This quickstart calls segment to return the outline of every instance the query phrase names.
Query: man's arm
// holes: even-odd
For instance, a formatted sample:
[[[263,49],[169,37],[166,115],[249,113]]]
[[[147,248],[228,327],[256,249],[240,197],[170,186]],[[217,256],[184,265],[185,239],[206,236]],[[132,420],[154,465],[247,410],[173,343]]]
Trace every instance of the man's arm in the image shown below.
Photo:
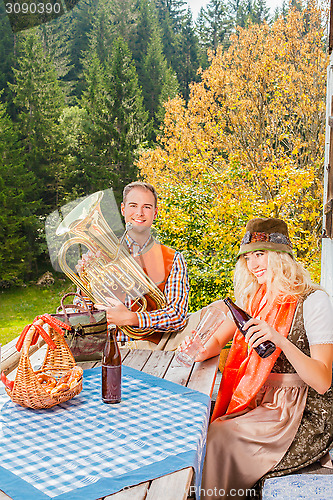
[[[189,291],[189,283],[186,263],[182,255],[178,252],[176,252],[171,270],[165,286],[164,293],[166,298],[167,304],[163,309],[147,312],[137,313],[140,328],[153,328],[164,331],[171,330],[177,330],[185,326],[187,318]]]
[[[144,312],[137,312],[131,311],[121,302],[110,298],[110,302],[113,306],[107,308],[107,316],[108,322],[120,326],[131,326],[145,329],[152,328],[162,331],[177,330],[186,325],[188,307],[189,287],[189,283],[186,263],[182,255],[176,251],[174,258],[172,267],[164,288],[164,292],[167,303],[165,307],[154,311]]]
[[[127,321],[132,321],[125,324],[142,328],[154,328],[162,331],[173,330],[177,330],[185,326],[187,317],[189,290],[189,283],[186,263],[182,255],[178,252],[176,252],[171,270],[165,286],[164,293],[166,297],[167,304],[163,309],[147,312],[143,312],[137,313],[129,311],[126,313],[124,309],[119,304],[119,309],[109,308],[110,319],[116,319],[120,320],[121,313],[124,313]],[[115,325],[120,322],[114,321]],[[117,318],[113,315],[117,313]],[[137,319],[138,323],[134,320]]]

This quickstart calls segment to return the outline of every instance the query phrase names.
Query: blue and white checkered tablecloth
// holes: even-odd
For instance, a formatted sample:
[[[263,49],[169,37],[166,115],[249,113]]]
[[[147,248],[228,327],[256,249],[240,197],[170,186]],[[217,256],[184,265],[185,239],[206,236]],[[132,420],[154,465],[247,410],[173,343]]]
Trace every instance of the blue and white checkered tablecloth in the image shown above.
[[[0,423],[0,489],[16,500],[93,500],[131,486],[190,466],[194,467],[196,474],[196,491],[199,491],[209,415],[210,399],[204,394],[130,368],[122,366],[122,402],[115,405],[104,404],[101,399],[101,367],[84,371],[83,391],[72,400],[47,410],[26,409],[14,404],[4,393],[0,395],[1,418]]]

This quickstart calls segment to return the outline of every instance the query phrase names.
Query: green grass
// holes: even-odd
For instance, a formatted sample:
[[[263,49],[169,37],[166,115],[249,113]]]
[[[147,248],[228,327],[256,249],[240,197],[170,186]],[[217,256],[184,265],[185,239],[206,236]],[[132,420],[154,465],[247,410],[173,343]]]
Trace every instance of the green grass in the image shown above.
[[[54,313],[56,309],[60,304],[60,300],[63,295],[69,291],[75,290],[73,286],[68,280],[57,280],[54,285],[46,286],[29,285],[25,287],[6,290],[0,290],[0,343],[3,345],[19,335],[23,329],[25,325],[31,323],[36,316],[45,313]],[[69,298],[66,302],[70,303]]]

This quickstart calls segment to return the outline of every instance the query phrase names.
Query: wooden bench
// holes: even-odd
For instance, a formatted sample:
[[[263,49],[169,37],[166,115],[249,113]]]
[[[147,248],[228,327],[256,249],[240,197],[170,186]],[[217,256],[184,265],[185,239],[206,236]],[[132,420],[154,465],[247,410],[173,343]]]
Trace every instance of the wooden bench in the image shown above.
[[[333,497],[333,468],[323,467],[318,461],[292,474],[284,476],[269,478],[264,481],[262,492],[262,500],[272,500],[278,498],[284,498],[287,491],[289,500],[316,500],[331,500]],[[330,452],[331,459],[333,460],[333,448]]]
[[[325,468],[318,462],[300,470],[296,473],[285,476],[269,478],[264,483],[262,490],[262,500],[270,500],[282,498],[288,498],[288,500],[332,500],[333,496],[333,469]],[[333,449],[330,456],[333,460]]]
[[[141,371],[199,391],[211,397],[214,386],[219,360],[218,356],[201,363],[196,363],[191,367],[181,366],[175,360],[173,351],[131,350],[122,348],[121,352],[123,364]],[[190,467],[139,485],[103,498],[106,500],[123,500],[127,499],[136,500],[186,500],[192,483],[193,469]],[[2,358],[2,366],[9,379],[14,379],[19,358],[15,349],[15,341],[12,342],[3,347]],[[45,356],[46,345],[42,342],[33,349],[30,358],[32,366],[36,369],[40,366]],[[91,368],[98,366],[99,362],[92,361],[79,363],[84,369]],[[0,491],[0,500],[10,500],[9,496]]]

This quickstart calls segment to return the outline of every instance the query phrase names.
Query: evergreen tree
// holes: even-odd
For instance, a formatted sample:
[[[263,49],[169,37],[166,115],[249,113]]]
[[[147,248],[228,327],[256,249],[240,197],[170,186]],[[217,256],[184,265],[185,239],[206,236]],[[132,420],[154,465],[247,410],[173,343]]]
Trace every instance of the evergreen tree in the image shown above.
[[[188,5],[186,0],[166,0],[166,4],[169,12],[171,21],[176,33],[181,32],[184,18],[187,16],[188,9]]]
[[[269,17],[269,8],[267,7],[266,0],[229,0],[228,4],[236,26],[247,27],[249,23],[260,24],[265,21],[268,21]]]
[[[197,71],[199,67],[199,48],[198,41],[193,23],[191,11],[187,9],[187,3],[183,0],[156,0],[156,4],[163,35],[162,40],[164,48],[163,51],[169,64],[176,73],[178,80],[181,93],[187,100],[189,93],[189,85],[192,80],[196,80]]]
[[[199,45],[197,36],[194,28],[191,11],[189,9],[184,17],[181,30],[178,36],[177,56],[176,72],[183,96],[187,100],[189,97],[191,83],[198,80],[197,73],[199,66]]]
[[[81,104],[86,119],[80,120],[79,125],[79,134],[81,137],[81,141],[76,150],[74,156],[82,161],[75,162],[74,169],[77,174],[77,185],[83,192],[79,194],[89,194],[95,191],[104,189],[111,186],[115,180],[116,176],[113,170],[113,164],[112,159],[108,158],[106,151],[108,140],[105,136],[105,128],[107,127],[108,117],[105,118],[106,124],[103,123],[104,115],[109,112],[105,105],[105,94],[107,93],[105,72],[105,68],[98,56],[97,51],[92,49],[87,51],[82,62],[85,81],[85,89],[82,93]],[[63,124],[71,126],[68,122],[68,116],[72,117],[72,112],[66,111],[67,120]],[[79,145],[82,145],[81,151]]]
[[[99,183],[103,189],[112,185],[119,199],[123,186],[137,177],[137,172],[134,164],[138,149],[146,137],[147,115],[144,109],[141,89],[138,84],[138,78],[133,60],[127,45],[123,39],[119,37],[113,42],[110,60],[103,66],[99,60],[96,51],[93,58],[85,63],[86,69],[87,90],[83,93],[82,106],[87,112],[90,122],[90,128],[87,134],[89,138],[88,153],[89,174],[96,169],[100,174]],[[91,186],[91,191],[93,192],[97,186]]]
[[[148,111],[150,122],[153,126],[149,128],[150,132],[148,136],[149,140],[155,140],[156,136],[156,131],[159,126],[164,115],[163,103],[169,98],[173,98],[177,94],[178,88],[177,76],[169,65],[163,52],[162,33],[158,20],[157,8],[148,0],[140,0],[136,37],[132,52],[138,75],[139,83],[142,88],[145,109]]]
[[[175,22],[172,18],[170,12],[171,12],[170,1],[166,0],[155,0],[158,14],[158,18],[162,33],[161,37],[163,46],[163,52],[168,62],[169,66],[171,66],[176,73],[177,71],[178,64],[177,61],[177,52],[178,48],[177,31],[175,26]]]
[[[168,100],[173,98],[173,96],[176,96],[179,88],[177,77],[174,71],[169,67],[167,67],[164,74],[163,82],[161,90],[159,97],[159,105],[156,112],[156,122],[160,125],[164,119],[165,113],[165,104]]]
[[[231,15],[234,20],[234,23],[236,26],[247,27],[252,8],[252,0],[229,0],[228,3]]]
[[[95,51],[101,63],[105,65],[111,54],[113,41],[118,37],[122,37],[129,46],[133,47],[137,38],[136,34],[138,13],[138,9],[136,3],[137,0],[100,0],[97,4],[89,32],[87,36],[88,41],[88,45],[82,53],[84,56],[80,63],[82,68],[82,61],[90,58],[89,51]],[[80,88],[84,89],[84,81]]]
[[[129,47],[132,53],[139,77],[140,82],[141,84],[141,79],[144,72],[143,68],[144,64],[144,59],[147,53],[148,47],[152,37],[155,36],[162,38],[162,31],[159,23],[157,10],[154,4],[147,0],[140,0],[138,6],[138,16],[137,21],[136,34],[132,44]],[[163,53],[163,46],[162,51]]]
[[[269,17],[269,8],[268,8],[265,0],[254,0],[249,18],[252,22],[256,24],[260,24],[265,21],[268,21]]]
[[[233,25],[233,21],[230,17],[227,7],[224,0],[210,0],[206,8],[201,8],[198,18],[197,25],[197,29],[200,39],[200,45],[205,49],[212,49],[216,54],[216,49],[221,44],[224,48],[228,43],[228,39]]]
[[[125,42],[129,46],[131,46],[135,37],[135,33],[137,25],[138,11],[137,4],[137,0],[105,0],[110,13],[114,38],[121,37]]]
[[[137,150],[145,138],[145,129],[147,122],[147,114],[144,109],[143,104],[142,92],[138,84],[138,79],[134,63],[130,52],[126,43],[122,38],[118,38],[113,45],[111,59],[107,67],[107,81],[110,74],[110,79],[107,83],[108,92],[106,102],[110,111],[109,122],[109,134],[106,136],[111,139],[109,146],[109,153],[114,155],[114,162],[122,180],[125,184],[133,179],[136,175],[137,170],[133,163],[135,159]]]
[[[68,47],[69,45],[69,35],[66,23],[62,23],[60,18],[51,23],[45,23],[36,29],[36,33],[40,38],[43,48],[44,54],[48,55],[50,60],[55,70],[58,81],[61,82],[62,89],[65,94],[65,98],[67,102],[71,99],[70,95],[75,84],[70,79],[69,74],[73,66],[70,61],[70,56]]]
[[[27,169],[33,172],[38,179],[38,186],[35,192],[36,199],[42,199],[41,209],[43,214],[46,207],[54,208],[58,202],[58,191],[62,176],[61,171],[62,166],[61,157],[62,141],[59,129],[59,118],[64,104],[65,96],[57,77],[57,72],[51,58],[43,49],[41,38],[36,31],[29,31],[27,35],[21,34],[18,49],[17,69],[14,69],[15,83],[10,86],[14,93],[14,99],[18,112],[18,125],[20,132],[20,140],[24,150],[24,159]]]
[[[89,50],[83,59],[83,63],[85,82],[86,89],[83,93],[82,102],[84,107],[92,118],[94,124],[103,106],[103,94],[105,91],[105,82],[104,65],[101,61],[96,50]]]
[[[176,75],[173,70],[169,68],[162,51],[162,43],[157,33],[154,31],[147,48],[147,53],[144,59],[143,76],[143,94],[145,107],[148,111],[150,119],[153,121],[155,131],[163,118],[163,104],[168,98],[172,98],[176,96],[178,89],[178,84]],[[153,131],[153,139],[156,137]]]
[[[195,25],[195,29],[198,36],[199,46],[199,60],[201,68],[205,69],[209,66],[208,52],[207,50],[210,46],[210,41],[208,40],[206,35],[207,31],[206,19],[205,12],[205,8],[201,6]]]
[[[60,124],[62,135],[64,139],[64,158],[65,172],[62,192],[60,197],[66,202],[80,197],[100,188],[98,184],[99,180],[99,176],[103,176],[104,172],[99,170],[97,163],[99,159],[97,151],[95,162],[92,156],[92,146],[88,134],[91,128],[87,110],[77,106],[72,106],[64,108],[60,119]]]
[[[96,17],[96,9],[97,7],[96,0],[80,0],[73,10],[65,16],[62,15],[61,22],[68,35],[68,49],[71,65],[71,69],[67,78],[74,83],[74,92],[75,96],[80,97],[82,92],[84,83],[82,61],[82,53],[88,50],[89,42],[89,38],[88,36],[93,26],[93,22]]]
[[[113,41],[115,37],[111,10],[111,5],[109,1],[103,1],[99,2],[92,24],[92,27],[88,35],[89,43],[87,50],[91,50],[95,51],[100,61],[105,64],[110,55]]]
[[[13,123],[6,113],[5,105],[0,102],[0,288],[16,284],[20,284],[29,277],[39,252],[36,244],[38,223],[34,213],[37,207],[37,203],[33,198],[33,193],[36,186],[36,181],[32,172],[28,172],[23,164],[17,135]]]
[[[14,66],[14,36],[7,16],[5,13],[5,6],[3,2],[0,2],[0,91],[3,90],[1,97],[2,101],[7,103],[11,116],[14,116],[15,112],[12,101],[12,95],[7,83],[13,83],[13,75],[12,66]]]
[[[281,9],[277,7],[274,10],[273,15],[271,17],[271,22],[274,23],[282,13],[282,7]]]
[[[302,0],[292,0],[287,4],[289,8],[290,9],[294,8],[297,9],[300,13],[304,8]],[[311,6],[311,2],[306,2],[307,7],[308,6]]]

